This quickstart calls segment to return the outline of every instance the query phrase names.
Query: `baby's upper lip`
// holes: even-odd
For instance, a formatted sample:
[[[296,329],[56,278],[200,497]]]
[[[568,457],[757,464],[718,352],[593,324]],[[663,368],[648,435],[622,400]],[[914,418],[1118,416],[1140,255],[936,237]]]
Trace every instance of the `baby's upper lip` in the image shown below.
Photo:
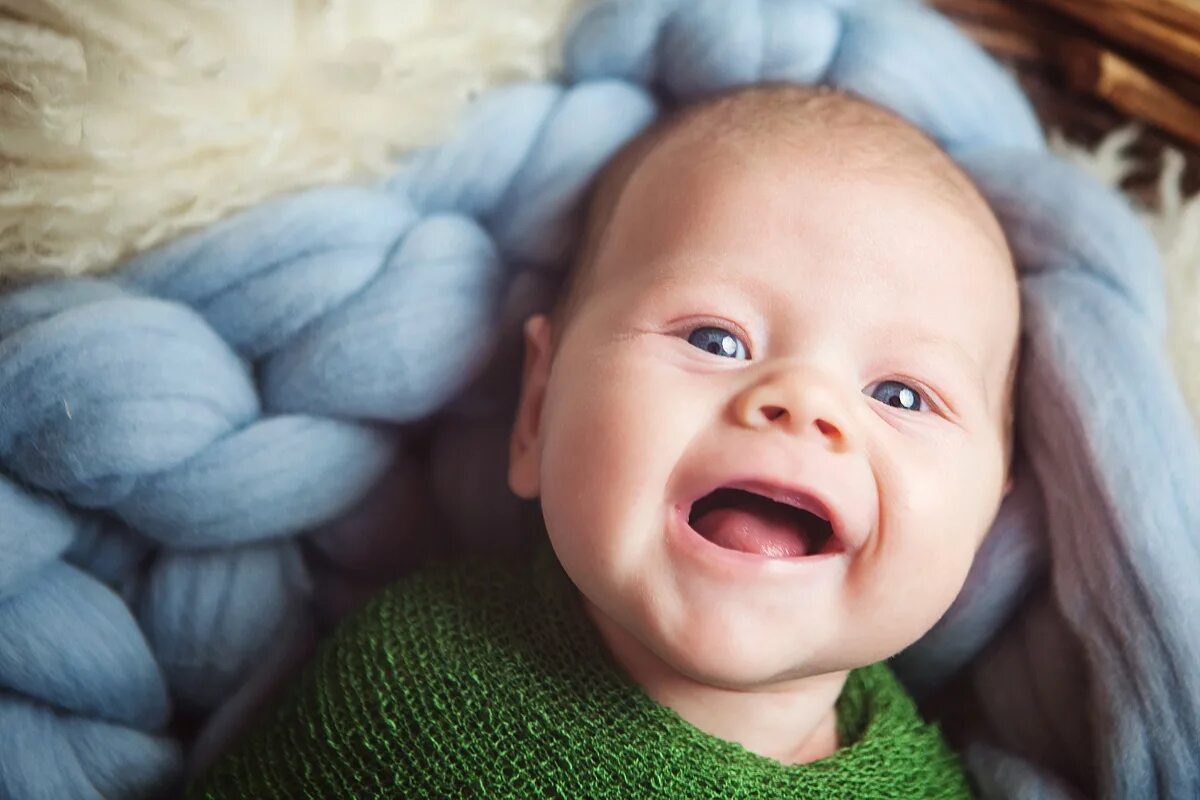
[[[849,551],[856,550],[860,544],[857,537],[847,528],[846,519],[839,505],[829,494],[814,486],[762,475],[742,475],[714,483],[692,498],[686,512],[699,500],[716,490],[724,488],[744,490],[766,497],[776,502],[815,514],[830,523],[834,537]]]

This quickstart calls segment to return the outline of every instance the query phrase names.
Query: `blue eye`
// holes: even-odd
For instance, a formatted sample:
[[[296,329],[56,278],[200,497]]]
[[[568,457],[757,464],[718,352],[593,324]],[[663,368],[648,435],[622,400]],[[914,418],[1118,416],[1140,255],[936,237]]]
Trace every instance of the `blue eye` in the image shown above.
[[[893,407],[911,411],[922,411],[926,405],[919,391],[901,382],[893,380],[877,382],[869,391],[872,398],[880,402]]]
[[[694,346],[713,354],[737,359],[739,352],[743,357],[748,358],[748,354],[744,345],[737,336],[720,327],[706,326],[693,330],[689,335],[687,341]]]

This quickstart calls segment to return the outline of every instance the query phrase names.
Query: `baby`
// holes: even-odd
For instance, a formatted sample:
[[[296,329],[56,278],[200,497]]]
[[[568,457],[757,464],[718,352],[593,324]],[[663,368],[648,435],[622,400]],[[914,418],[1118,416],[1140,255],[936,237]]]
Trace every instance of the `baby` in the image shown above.
[[[970,784],[935,726],[924,723],[883,662],[921,637],[952,604],[1006,490],[1019,311],[1015,268],[1000,226],[969,178],[925,135],[885,110],[831,90],[762,85],[736,91],[665,118],[625,147],[597,179],[580,252],[555,310],[526,320],[522,389],[511,439],[508,484],[520,497],[540,500],[546,535],[538,549],[513,564],[496,557],[432,566],[397,583],[341,627],[265,726],[210,772],[196,797],[612,796],[617,797],[968,797]]]

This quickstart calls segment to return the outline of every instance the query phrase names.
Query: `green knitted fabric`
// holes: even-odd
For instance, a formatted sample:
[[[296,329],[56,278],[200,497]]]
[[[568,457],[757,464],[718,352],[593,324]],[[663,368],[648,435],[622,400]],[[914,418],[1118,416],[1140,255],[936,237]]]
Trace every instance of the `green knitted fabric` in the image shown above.
[[[262,725],[189,790],[188,798],[533,798],[537,797],[650,798],[969,798],[968,780],[935,726],[926,724],[884,663],[853,671],[837,704],[841,749],[831,757],[806,765],[785,765],[704,733],[643,693],[611,661],[571,585],[546,545],[531,558],[437,564],[392,585],[342,625]]]

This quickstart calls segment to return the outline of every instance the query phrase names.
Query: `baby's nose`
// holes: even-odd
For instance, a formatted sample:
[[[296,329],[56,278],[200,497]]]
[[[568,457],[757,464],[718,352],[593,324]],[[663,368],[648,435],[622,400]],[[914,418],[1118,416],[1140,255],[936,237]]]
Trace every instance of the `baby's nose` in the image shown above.
[[[837,450],[845,450],[853,446],[851,415],[830,377],[815,370],[792,367],[786,367],[772,371],[753,384],[736,399],[735,410],[740,422],[749,427],[764,429],[782,426],[795,435],[818,435],[831,447]]]

